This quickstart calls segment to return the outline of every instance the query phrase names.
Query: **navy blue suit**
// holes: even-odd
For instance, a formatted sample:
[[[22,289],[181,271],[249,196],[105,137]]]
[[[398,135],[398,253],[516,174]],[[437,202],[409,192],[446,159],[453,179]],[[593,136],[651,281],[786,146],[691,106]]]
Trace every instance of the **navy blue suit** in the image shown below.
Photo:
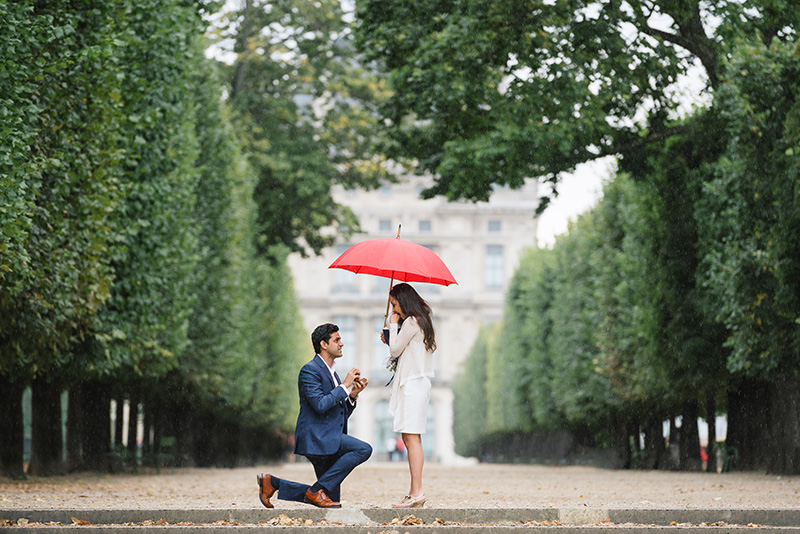
[[[295,431],[295,453],[306,456],[314,467],[318,484],[322,486],[332,501],[340,501],[340,485],[353,469],[371,457],[372,449],[370,445],[347,434],[347,420],[355,408],[355,403],[350,400],[348,393],[334,382],[329,369],[320,356],[317,355],[300,369],[298,381],[300,408]],[[283,500],[298,501],[302,502],[309,485],[288,481],[281,478],[278,497]],[[337,373],[336,380],[341,383]]]

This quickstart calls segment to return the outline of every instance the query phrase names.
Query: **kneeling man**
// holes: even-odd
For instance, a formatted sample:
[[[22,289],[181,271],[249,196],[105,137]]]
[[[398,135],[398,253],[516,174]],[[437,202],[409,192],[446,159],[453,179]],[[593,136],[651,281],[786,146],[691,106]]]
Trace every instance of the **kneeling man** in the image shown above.
[[[357,368],[350,369],[343,382],[335,371],[335,360],[342,356],[343,343],[336,325],[328,323],[316,327],[311,337],[316,356],[303,366],[299,374],[298,383],[300,407],[295,433],[295,453],[305,456],[313,465],[317,479],[311,486],[278,478],[267,473],[258,474],[257,479],[260,489],[259,497],[264,507],[273,508],[270,499],[277,490],[279,499],[309,503],[322,508],[340,508],[340,485],[354,468],[367,460],[371,456],[372,446],[347,434],[347,421],[356,406],[356,399],[368,383]]]

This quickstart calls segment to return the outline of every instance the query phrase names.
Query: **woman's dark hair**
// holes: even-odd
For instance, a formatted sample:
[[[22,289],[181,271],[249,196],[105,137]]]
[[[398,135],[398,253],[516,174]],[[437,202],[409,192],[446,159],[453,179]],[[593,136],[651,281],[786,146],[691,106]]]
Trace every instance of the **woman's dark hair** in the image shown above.
[[[312,332],[311,337],[313,347],[316,354],[319,354],[321,350],[321,342],[324,341],[328,343],[332,334],[340,330],[336,324],[326,323],[319,326]]]
[[[436,348],[435,337],[430,308],[426,301],[415,291],[413,287],[405,283],[401,283],[394,286],[390,292],[390,296],[394,297],[398,302],[402,310],[407,317],[415,317],[423,333],[424,339],[424,343],[428,351],[433,352]]]

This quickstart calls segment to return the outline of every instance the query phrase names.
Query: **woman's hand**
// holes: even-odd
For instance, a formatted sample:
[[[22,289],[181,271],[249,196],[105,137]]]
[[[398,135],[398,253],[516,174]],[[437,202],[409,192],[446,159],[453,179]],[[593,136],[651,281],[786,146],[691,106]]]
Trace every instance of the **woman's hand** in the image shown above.
[[[395,324],[399,322],[400,320],[400,316],[398,313],[394,312],[393,312],[389,319],[389,321],[390,323]]]

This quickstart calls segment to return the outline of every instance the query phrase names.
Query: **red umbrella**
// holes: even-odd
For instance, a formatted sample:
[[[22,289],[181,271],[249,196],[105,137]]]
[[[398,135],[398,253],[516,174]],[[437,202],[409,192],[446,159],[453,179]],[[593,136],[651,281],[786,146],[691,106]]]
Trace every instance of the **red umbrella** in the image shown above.
[[[458,283],[442,260],[431,250],[425,247],[399,238],[374,239],[361,242],[349,248],[331,264],[328,268],[340,268],[356,273],[369,274],[406,282],[423,282],[447,286]]]
[[[398,231],[398,237],[367,240],[350,247],[331,264],[328,268],[340,268],[356,273],[361,273],[390,278],[390,290],[394,280],[406,282],[423,282],[447,286],[451,284],[457,284],[456,280],[445,264],[432,250],[412,242],[401,239]]]

